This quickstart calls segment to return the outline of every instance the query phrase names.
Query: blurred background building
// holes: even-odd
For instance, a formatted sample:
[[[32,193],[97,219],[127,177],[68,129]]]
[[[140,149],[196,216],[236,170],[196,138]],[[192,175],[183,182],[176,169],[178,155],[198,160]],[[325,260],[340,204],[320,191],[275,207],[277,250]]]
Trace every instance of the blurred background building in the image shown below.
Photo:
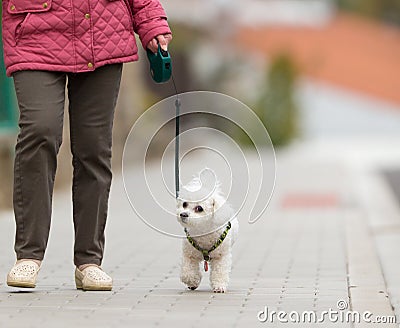
[[[174,34],[174,39],[171,48],[178,91],[207,90],[225,93],[241,100],[256,112],[269,130],[272,140],[277,147],[285,147],[306,142],[321,142],[338,147],[354,145],[369,152],[383,147],[398,139],[400,132],[400,16],[400,2],[396,0],[190,0],[183,1],[169,0],[164,2]],[[174,94],[172,83],[156,86],[149,77],[147,61],[142,51],[140,62],[125,65],[121,93],[116,114],[114,137],[114,170],[120,170],[123,145],[130,128],[141,113],[160,99]],[[1,182],[0,207],[11,206],[11,184],[13,149],[17,132],[16,121],[17,114],[13,97],[11,79],[5,78],[4,69],[1,65],[0,80],[0,176]],[[64,128],[65,140],[60,153],[57,187],[70,184],[72,170],[68,139],[68,128]]]

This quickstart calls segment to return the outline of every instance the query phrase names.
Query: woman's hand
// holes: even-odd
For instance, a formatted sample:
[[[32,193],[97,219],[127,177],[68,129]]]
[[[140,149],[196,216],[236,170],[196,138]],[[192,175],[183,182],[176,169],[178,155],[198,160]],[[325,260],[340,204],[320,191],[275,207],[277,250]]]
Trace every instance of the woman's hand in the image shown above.
[[[172,34],[168,34],[162,35],[162,34],[157,36],[150,41],[147,46],[153,53],[157,53],[158,48],[158,44],[160,44],[161,48],[166,51],[167,51],[168,47],[168,45],[172,39]]]

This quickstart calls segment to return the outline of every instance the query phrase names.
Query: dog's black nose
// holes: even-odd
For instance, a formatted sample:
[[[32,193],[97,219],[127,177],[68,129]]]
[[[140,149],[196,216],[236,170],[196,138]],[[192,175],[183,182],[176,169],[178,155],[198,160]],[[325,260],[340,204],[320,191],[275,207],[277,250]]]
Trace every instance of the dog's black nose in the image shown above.
[[[180,212],[180,217],[183,218],[188,218],[188,216],[189,216],[187,212],[182,212],[181,214]]]

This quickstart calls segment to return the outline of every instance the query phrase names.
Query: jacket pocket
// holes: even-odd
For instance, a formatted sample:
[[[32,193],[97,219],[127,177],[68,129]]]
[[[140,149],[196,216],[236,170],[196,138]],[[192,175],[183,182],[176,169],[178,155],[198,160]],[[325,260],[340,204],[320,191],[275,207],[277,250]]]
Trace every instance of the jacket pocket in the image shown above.
[[[10,0],[7,10],[9,14],[15,14],[34,13],[45,12],[51,9],[52,4],[52,0],[33,1],[31,0]]]
[[[14,31],[16,45],[24,33],[24,29],[28,21],[30,20],[31,16],[37,13],[48,12],[51,8],[53,0],[44,0],[35,2],[30,0],[10,0],[8,4],[7,11],[11,15],[16,19],[20,18],[19,19],[15,27],[15,33]]]

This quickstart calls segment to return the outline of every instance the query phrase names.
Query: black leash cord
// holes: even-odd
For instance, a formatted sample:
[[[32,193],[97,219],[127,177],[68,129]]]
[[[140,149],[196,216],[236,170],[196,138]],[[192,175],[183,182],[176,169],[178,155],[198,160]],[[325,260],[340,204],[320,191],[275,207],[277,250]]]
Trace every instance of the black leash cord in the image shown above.
[[[180,110],[181,104],[178,93],[175,81],[173,74],[172,75],[172,80],[175,91],[176,96],[175,105],[175,111],[176,109],[175,118],[175,195],[177,200],[179,196],[180,186],[180,169],[179,165],[180,149],[180,142],[179,138],[180,130]]]

